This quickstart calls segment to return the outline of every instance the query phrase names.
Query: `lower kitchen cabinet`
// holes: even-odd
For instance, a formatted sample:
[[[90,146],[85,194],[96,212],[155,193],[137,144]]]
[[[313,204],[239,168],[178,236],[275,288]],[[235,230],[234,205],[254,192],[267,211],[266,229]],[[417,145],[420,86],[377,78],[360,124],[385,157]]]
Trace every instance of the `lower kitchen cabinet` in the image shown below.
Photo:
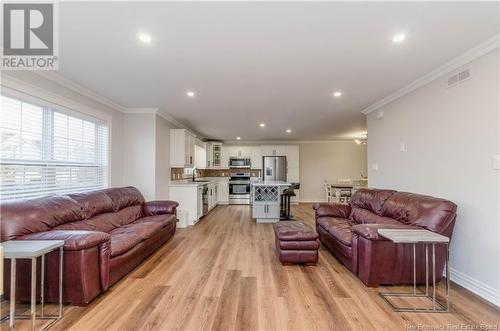
[[[279,221],[280,215],[280,207],[278,203],[271,203],[269,204],[254,204],[252,209],[253,215],[252,215],[259,223],[266,222],[271,222],[273,223]]]

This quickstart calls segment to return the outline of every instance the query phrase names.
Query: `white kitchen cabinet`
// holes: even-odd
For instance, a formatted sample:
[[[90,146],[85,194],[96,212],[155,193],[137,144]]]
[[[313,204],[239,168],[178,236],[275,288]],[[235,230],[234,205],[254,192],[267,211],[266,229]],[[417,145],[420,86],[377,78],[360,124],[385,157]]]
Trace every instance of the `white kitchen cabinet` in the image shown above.
[[[218,194],[218,203],[221,204],[228,204],[229,202],[229,179],[227,178],[225,178],[219,181]]]
[[[205,143],[199,144],[197,138],[197,141],[195,145],[195,167],[198,169],[206,169],[207,167],[207,151],[205,145]]]
[[[208,209],[209,211],[213,209],[217,204],[217,183],[209,183],[207,189],[208,187]]]
[[[287,146],[285,145],[263,145],[261,146],[262,156],[286,156],[287,154]]]
[[[287,163],[289,167],[299,167],[299,145],[287,145],[286,148]]]
[[[188,131],[184,129],[170,129],[170,163],[171,167],[194,167],[195,163],[195,137]]]
[[[224,145],[222,147],[222,157],[221,168],[227,169],[228,167],[229,169],[229,158],[232,156],[234,156],[235,150],[234,146],[230,146]]]
[[[262,154],[261,147],[259,146],[250,146],[249,149],[249,154],[251,161],[251,168],[254,169],[262,169]]]
[[[197,219],[200,219],[203,215],[203,191],[204,187],[202,186],[198,186],[197,189]]]
[[[221,168],[223,167],[222,152],[222,143],[218,142],[207,142],[207,149],[206,147],[207,152],[206,167],[209,169],[216,169]]]

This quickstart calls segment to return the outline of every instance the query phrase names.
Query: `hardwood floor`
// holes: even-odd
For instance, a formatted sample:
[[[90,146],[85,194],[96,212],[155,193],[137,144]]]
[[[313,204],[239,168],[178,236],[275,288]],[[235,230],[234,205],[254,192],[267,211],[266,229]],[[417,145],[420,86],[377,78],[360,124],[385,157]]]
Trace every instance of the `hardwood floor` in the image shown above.
[[[330,252],[322,247],[318,266],[281,265],[276,257],[272,224],[257,224],[251,219],[249,206],[219,206],[194,227],[179,230],[173,238],[146,261],[87,307],[66,306],[64,318],[50,330],[409,330],[427,326],[431,327],[473,325],[499,325],[500,310],[460,287],[452,285],[451,300],[451,313],[394,313],[379,296],[378,292],[386,288],[367,288],[334,258]],[[314,220],[310,203],[293,207],[292,214],[313,226]],[[28,321],[17,322],[18,329],[29,329]],[[7,329],[9,323],[3,322],[2,329]],[[395,291],[402,288],[392,287],[387,290]]]

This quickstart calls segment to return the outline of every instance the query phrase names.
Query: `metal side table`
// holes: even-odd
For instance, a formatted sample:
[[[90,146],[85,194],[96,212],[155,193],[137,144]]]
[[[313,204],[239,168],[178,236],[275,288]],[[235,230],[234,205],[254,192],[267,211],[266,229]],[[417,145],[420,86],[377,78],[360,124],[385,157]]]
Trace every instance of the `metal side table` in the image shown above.
[[[10,278],[10,310],[9,315],[2,318],[2,321],[9,319],[9,327],[14,330],[15,319],[32,319],[32,330],[35,330],[36,318],[53,321],[44,327],[43,331],[63,317],[63,301],[62,297],[63,281],[63,250],[64,240],[16,240],[14,241],[8,241],[1,243],[4,250],[4,259],[11,259]],[[44,315],[44,289],[45,255],[59,248],[59,256],[60,260],[59,267],[59,315]],[[30,315],[15,315],[16,275],[16,259],[31,259],[31,308]],[[36,266],[38,257],[41,257],[41,280],[40,284],[41,288],[40,295],[41,313],[38,317],[36,314]]]
[[[445,236],[424,229],[418,230],[394,229],[378,229],[378,233],[382,236],[392,241],[397,244],[411,244],[413,247],[413,293],[387,293],[389,292],[380,293],[380,295],[391,307],[394,311],[401,312],[449,312],[450,273],[449,256],[449,238]],[[436,244],[442,244],[446,245],[446,304],[440,303],[436,298],[436,281],[435,258],[435,248]],[[416,244],[425,244],[425,293],[417,293],[416,284]],[[402,307],[394,306],[387,297],[405,297],[409,298],[422,297],[427,298],[432,300],[432,308],[422,308]],[[429,293],[429,244],[432,248],[432,297]]]

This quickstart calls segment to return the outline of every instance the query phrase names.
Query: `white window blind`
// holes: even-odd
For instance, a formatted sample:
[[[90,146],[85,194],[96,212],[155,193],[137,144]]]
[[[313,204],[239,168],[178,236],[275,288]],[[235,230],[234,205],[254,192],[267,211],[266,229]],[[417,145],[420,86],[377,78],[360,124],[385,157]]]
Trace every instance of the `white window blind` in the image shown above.
[[[107,187],[108,169],[108,126],[101,120],[74,113],[70,114],[60,110],[49,107],[42,107],[4,96],[2,96],[0,112],[0,166],[0,200],[6,200],[32,198],[56,193],[57,194],[95,190]]]

